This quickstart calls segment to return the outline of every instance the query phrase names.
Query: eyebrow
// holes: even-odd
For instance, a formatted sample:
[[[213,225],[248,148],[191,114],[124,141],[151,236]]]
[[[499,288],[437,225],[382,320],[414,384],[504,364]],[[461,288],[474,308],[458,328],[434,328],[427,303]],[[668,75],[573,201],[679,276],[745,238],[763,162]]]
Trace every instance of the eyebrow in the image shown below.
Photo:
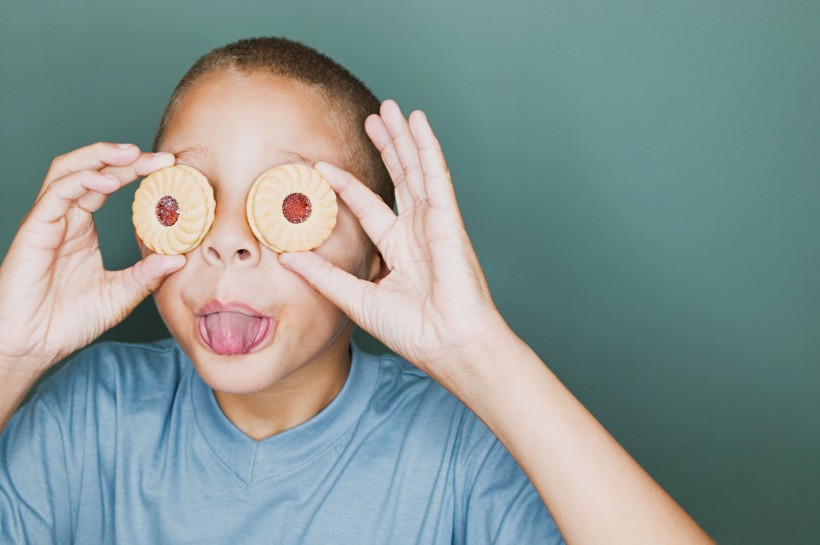
[[[276,158],[277,162],[274,166],[295,162],[300,162],[305,163],[314,168],[317,161],[294,150],[283,148],[268,151],[270,152],[266,156]],[[213,152],[210,148],[198,144],[176,151],[169,151],[178,160],[181,158],[185,159],[194,156],[203,155],[213,157]]]
[[[176,159],[184,158],[188,156],[205,155],[211,156],[212,152],[210,149],[198,144],[193,146],[181,149],[182,150],[174,151],[172,150],[168,152],[174,155]]]
[[[296,151],[288,149],[279,149],[277,154],[273,154],[286,159],[282,164],[293,162],[302,162],[307,164],[312,167],[314,167],[317,161],[302,154]]]

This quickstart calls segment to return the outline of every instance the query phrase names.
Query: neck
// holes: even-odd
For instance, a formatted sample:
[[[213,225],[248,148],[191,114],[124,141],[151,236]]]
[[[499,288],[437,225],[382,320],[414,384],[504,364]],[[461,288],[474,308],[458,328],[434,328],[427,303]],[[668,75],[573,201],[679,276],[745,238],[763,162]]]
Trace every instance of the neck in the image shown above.
[[[341,335],[337,341],[325,350],[320,358],[316,358],[298,369],[268,389],[252,394],[239,395],[213,392],[221,409],[228,419],[244,433],[255,440],[262,440],[302,424],[315,416],[334,400],[345,384],[350,370],[349,336]]]

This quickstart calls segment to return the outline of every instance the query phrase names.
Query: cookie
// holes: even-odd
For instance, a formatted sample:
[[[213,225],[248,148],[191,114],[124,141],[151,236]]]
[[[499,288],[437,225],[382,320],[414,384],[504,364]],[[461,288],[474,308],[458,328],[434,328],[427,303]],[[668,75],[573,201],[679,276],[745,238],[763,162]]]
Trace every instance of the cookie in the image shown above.
[[[261,174],[256,180],[250,190],[246,205],[248,222],[255,236],[266,246],[277,253],[304,251],[317,247],[329,237],[335,225],[338,211],[335,192],[318,171],[308,166],[300,164],[287,164],[275,167]]]
[[[164,254],[179,254],[191,251],[201,243],[214,221],[215,203],[212,189],[203,175],[193,167],[178,165],[159,170],[144,178],[136,192],[132,206],[132,220],[138,236],[148,248],[157,253]]]

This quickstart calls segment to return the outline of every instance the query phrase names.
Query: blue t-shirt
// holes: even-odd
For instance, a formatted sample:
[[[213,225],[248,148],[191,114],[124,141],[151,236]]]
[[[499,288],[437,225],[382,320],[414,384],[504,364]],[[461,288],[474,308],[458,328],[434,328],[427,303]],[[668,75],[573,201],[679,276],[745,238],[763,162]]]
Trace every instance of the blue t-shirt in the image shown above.
[[[173,338],[149,344],[101,343],[88,348],[43,383],[17,412],[0,439],[0,543],[81,543],[301,544],[564,543],[554,523],[529,481],[502,445],[473,413],[423,372],[397,356],[366,354],[351,342],[352,366],[343,389],[323,411],[303,424],[261,441],[250,439],[225,417],[210,390]]]

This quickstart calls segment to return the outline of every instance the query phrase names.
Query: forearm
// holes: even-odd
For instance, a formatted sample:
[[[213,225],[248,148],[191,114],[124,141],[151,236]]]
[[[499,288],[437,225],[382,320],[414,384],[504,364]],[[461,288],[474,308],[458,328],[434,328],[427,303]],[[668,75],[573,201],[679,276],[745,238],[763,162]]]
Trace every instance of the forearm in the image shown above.
[[[697,525],[629,455],[566,388],[527,345],[503,323],[494,329],[498,334],[484,336],[481,341],[454,355],[448,368],[453,372],[442,382],[482,419],[505,446],[526,473],[553,516],[568,544],[633,544],[713,543]]]

